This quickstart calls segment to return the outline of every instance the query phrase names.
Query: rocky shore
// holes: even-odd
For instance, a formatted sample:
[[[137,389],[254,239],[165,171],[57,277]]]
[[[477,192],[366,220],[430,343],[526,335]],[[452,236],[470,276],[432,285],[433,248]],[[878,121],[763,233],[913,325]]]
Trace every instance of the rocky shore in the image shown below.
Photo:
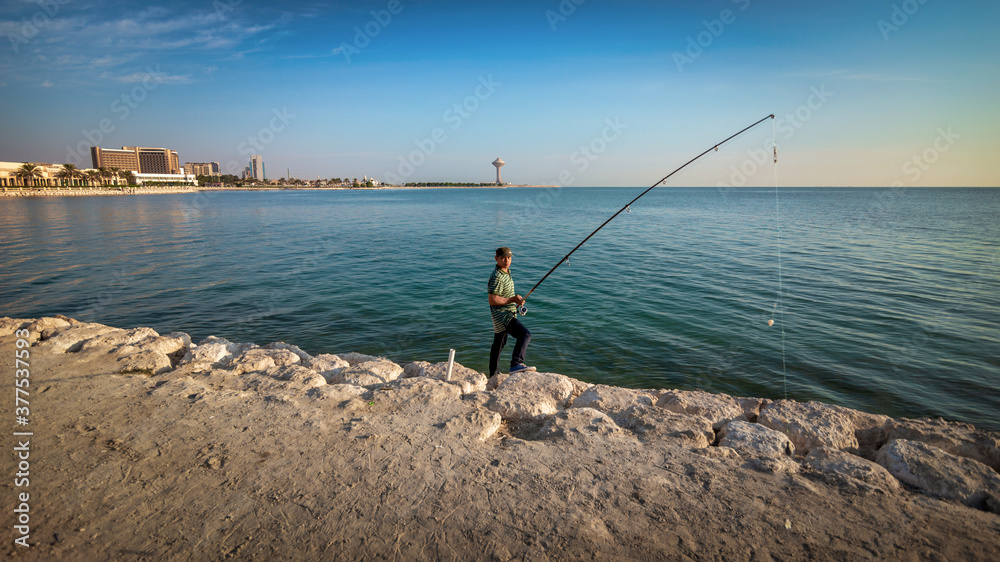
[[[2,467],[4,557],[20,559],[433,559],[992,560],[1000,550],[1000,436],[969,425],[929,419],[897,419],[821,403],[732,396],[680,389],[633,390],[587,383],[554,373],[522,373],[490,379],[456,363],[449,381],[446,363],[406,363],[350,352],[312,355],[288,343],[251,344],[211,337],[194,344],[186,333],[159,334],[150,328],[121,329],[57,316],[34,319],[0,318],[0,355],[4,360],[5,417],[15,429],[15,451],[30,451],[29,468],[8,453]],[[25,401],[15,405],[15,385]]]

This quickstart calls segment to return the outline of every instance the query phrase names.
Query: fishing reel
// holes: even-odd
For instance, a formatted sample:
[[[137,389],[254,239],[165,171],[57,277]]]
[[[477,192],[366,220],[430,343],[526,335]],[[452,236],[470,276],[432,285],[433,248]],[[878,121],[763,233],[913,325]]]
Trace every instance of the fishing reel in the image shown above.
[[[517,312],[522,316],[526,315],[527,313],[527,309],[526,305],[522,305],[517,308]]]

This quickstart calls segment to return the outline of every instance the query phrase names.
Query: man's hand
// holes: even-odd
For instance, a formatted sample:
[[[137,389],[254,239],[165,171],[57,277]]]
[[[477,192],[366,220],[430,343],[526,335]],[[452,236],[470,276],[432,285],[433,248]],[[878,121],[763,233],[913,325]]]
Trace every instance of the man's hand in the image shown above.
[[[509,302],[513,302],[514,304],[521,305],[524,303],[524,298],[520,295],[515,295],[515,296],[514,298],[513,296]]]

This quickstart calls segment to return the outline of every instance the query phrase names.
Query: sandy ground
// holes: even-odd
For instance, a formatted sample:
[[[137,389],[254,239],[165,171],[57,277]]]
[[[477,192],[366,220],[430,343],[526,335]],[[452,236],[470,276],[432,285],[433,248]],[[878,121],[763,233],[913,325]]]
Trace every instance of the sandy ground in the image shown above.
[[[808,472],[777,474],[754,470],[714,448],[696,450],[663,443],[645,444],[629,434],[537,436],[537,425],[508,426],[483,442],[452,422],[482,413],[482,393],[441,401],[423,391],[439,381],[386,385],[355,400],[341,401],[270,389],[251,392],[190,386],[178,373],[116,375],[106,352],[31,355],[30,425],[14,426],[14,335],[0,338],[6,452],[0,465],[4,539],[0,557],[19,560],[219,560],[223,559],[548,560],[996,560],[1000,551],[1000,516],[903,490],[887,493],[834,484]],[[15,488],[14,431],[30,431],[30,486]],[[15,494],[30,490],[30,548],[15,545]]]

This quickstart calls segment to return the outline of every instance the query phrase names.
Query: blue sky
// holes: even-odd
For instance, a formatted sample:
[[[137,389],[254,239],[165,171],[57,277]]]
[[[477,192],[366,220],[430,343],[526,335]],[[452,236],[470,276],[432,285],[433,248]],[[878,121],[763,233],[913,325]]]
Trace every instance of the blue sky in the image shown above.
[[[503,157],[506,182],[624,186],[648,185],[719,140],[769,114],[776,116],[675,177],[674,186],[774,185],[775,177],[761,155],[776,135],[781,157],[777,181],[787,186],[1000,186],[1000,112],[996,101],[1000,83],[1000,2],[925,0],[611,2],[576,0],[492,3],[409,1],[267,3],[250,0],[182,1],[159,5],[78,0],[19,1],[0,3],[0,92],[5,130],[0,141],[0,160],[90,164],[86,147],[159,146],[177,149],[183,162],[217,161],[239,171],[252,153],[263,154],[269,177],[361,177],[365,175],[407,181],[491,181],[495,157]]]

